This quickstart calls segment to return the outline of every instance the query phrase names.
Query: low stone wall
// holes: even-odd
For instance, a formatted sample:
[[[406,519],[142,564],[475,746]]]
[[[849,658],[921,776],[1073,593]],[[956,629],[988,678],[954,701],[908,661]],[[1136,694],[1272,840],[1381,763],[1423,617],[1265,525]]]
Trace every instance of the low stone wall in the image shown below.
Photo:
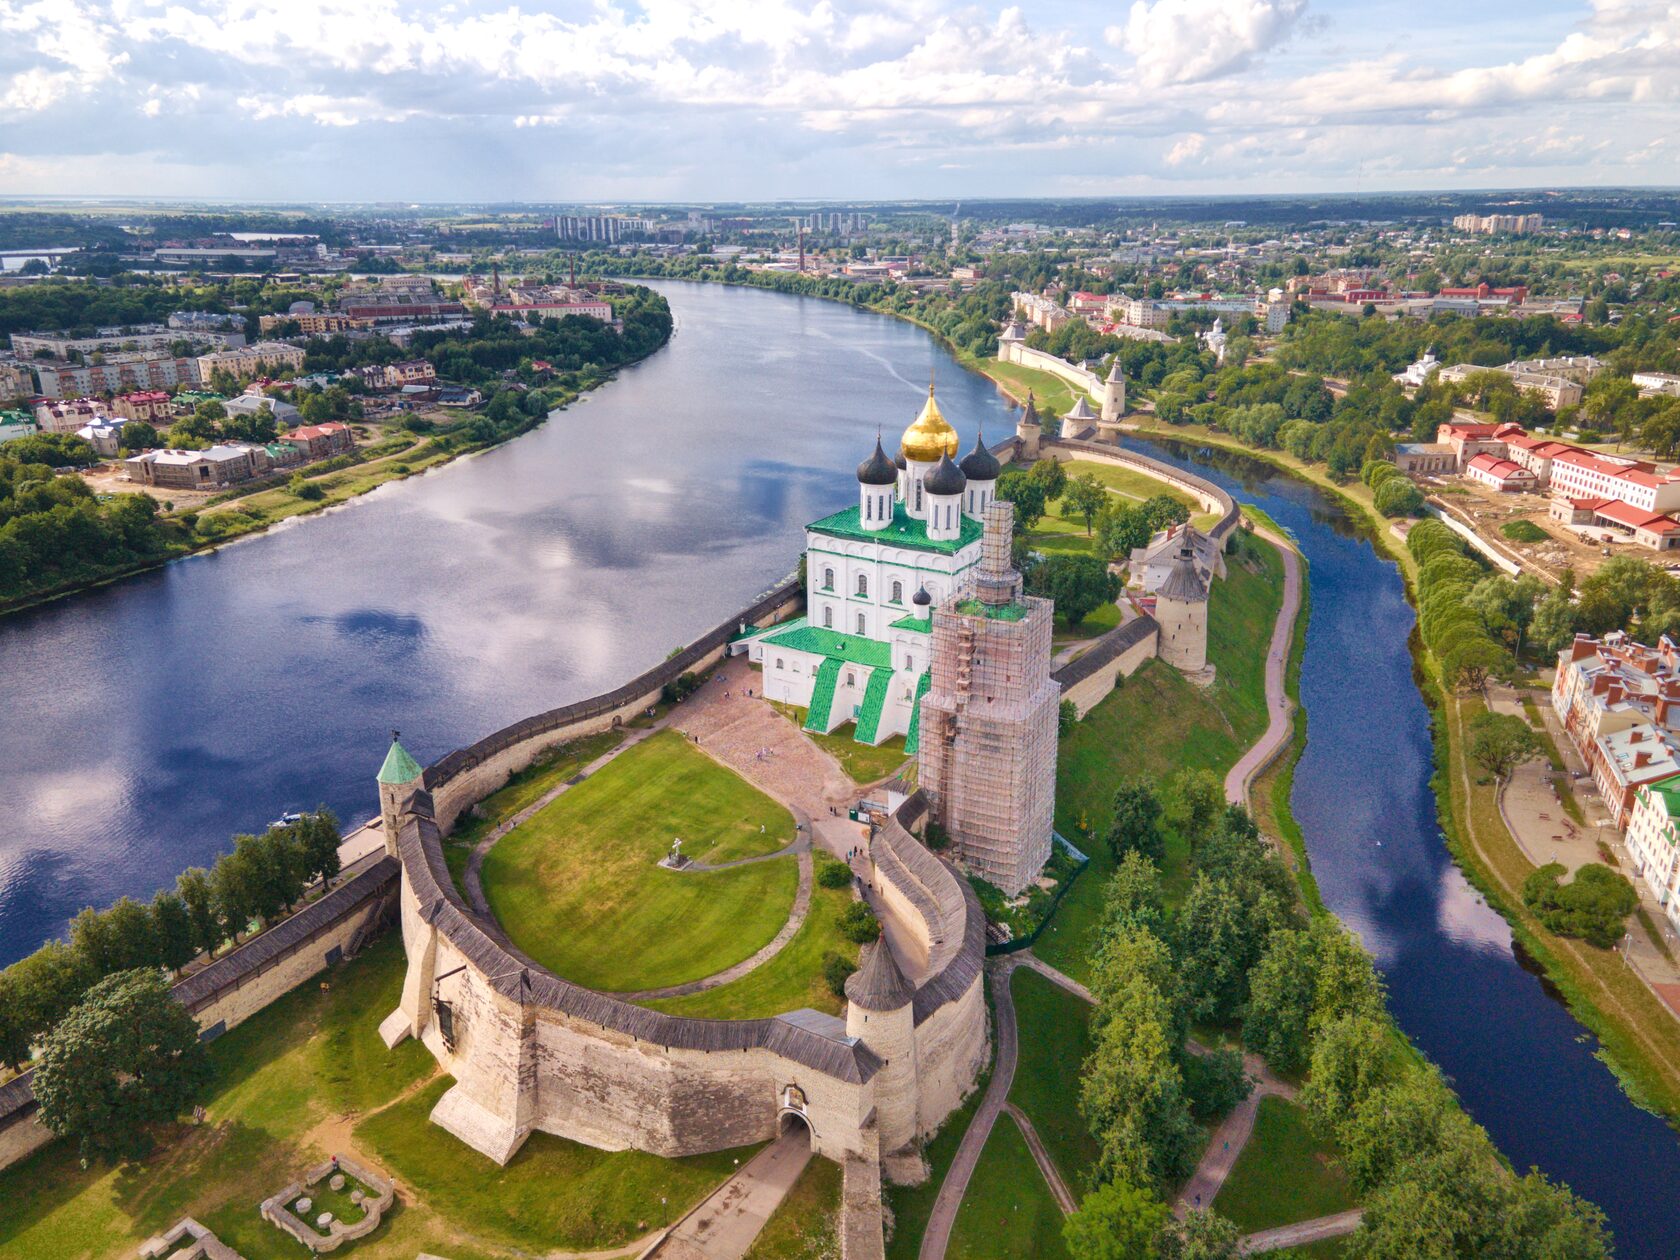
[[[323,897],[173,986],[172,993],[197,1019],[203,1036],[211,1038],[237,1025],[353,950],[364,936],[394,909],[399,867],[395,860],[381,853],[349,867],[349,877]],[[0,1088],[0,1168],[7,1167],[52,1140],[53,1134],[39,1121],[30,1070]]]
[[[1159,625],[1152,616],[1141,614],[1132,620],[1106,633],[1093,645],[1074,660],[1052,672],[1052,679],[1060,685],[1062,698],[1073,702],[1081,719],[1114,689],[1119,679],[1130,675],[1158,653]]]
[[[708,631],[681,651],[617,689],[510,724],[464,749],[455,750],[427,768],[423,782],[431,796],[438,826],[446,836],[461,813],[502,786],[510,775],[528,766],[541,752],[560,744],[608,730],[631,720],[659,700],[663,687],[687,672],[700,672],[713,667],[726,653],[729,642],[745,627],[775,624],[803,608],[803,586],[795,579],[779,586],[733,618]]]
[[[1141,453],[1101,442],[1061,438],[1043,438],[1040,443],[1041,457],[1050,457],[1062,460],[1087,459],[1133,468],[1194,495],[1207,511],[1220,512],[1220,519],[1205,532],[1223,544],[1239,525],[1240,509],[1230,494],[1212,482]]]
[[[1068,362],[1056,355],[1028,346],[1024,342],[1005,342],[999,344],[1000,357],[1004,361],[1052,374],[1097,398],[1102,398],[1104,382],[1093,372]]]
[[[394,1203],[394,1187],[390,1180],[366,1168],[348,1157],[336,1156],[306,1171],[301,1181],[292,1183],[264,1201],[260,1207],[260,1215],[316,1253],[328,1253],[349,1242],[366,1236],[378,1228],[384,1213]],[[309,1188],[341,1172],[358,1181],[374,1193],[374,1197],[362,1199],[363,1217],[350,1226],[335,1217],[324,1237],[313,1224],[300,1219],[289,1207]]]

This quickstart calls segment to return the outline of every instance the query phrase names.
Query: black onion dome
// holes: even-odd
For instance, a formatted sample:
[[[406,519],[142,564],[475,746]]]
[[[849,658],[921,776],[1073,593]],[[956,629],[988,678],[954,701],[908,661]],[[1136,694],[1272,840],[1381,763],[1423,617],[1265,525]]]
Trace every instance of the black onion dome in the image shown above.
[[[939,462],[931,473],[924,478],[923,485],[929,495],[949,496],[962,494],[967,486],[967,478],[962,471],[950,458],[949,454],[942,454]]]
[[[932,604],[932,597],[924,585],[917,590],[912,599],[913,604],[924,607]]]
[[[961,460],[959,467],[969,481],[996,481],[1001,471],[1001,464],[984,445],[981,439],[977,436],[974,449]]]
[[[886,486],[895,485],[897,481],[897,471],[892,460],[885,454],[879,435],[872,455],[857,467],[857,478],[860,483],[873,486]]]
[[[901,449],[893,456],[893,462],[895,466],[899,471],[903,471],[907,469],[907,461]]]

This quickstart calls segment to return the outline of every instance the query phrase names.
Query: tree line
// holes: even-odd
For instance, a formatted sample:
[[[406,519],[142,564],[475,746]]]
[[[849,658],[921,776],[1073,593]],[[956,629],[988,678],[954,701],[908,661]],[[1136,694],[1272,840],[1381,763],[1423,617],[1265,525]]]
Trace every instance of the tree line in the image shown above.
[[[67,940],[52,940],[0,972],[0,1064],[19,1067],[28,1063],[32,1048],[100,979],[129,970],[176,973],[200,954],[209,954],[290,910],[317,880],[328,880],[339,872],[339,825],[333,813],[324,807],[292,823],[234,837],[233,849],[219,857],[208,870],[195,867],[180,874],[173,888],[159,890],[147,904],[125,896],[106,909],[84,908],[69,923]]]

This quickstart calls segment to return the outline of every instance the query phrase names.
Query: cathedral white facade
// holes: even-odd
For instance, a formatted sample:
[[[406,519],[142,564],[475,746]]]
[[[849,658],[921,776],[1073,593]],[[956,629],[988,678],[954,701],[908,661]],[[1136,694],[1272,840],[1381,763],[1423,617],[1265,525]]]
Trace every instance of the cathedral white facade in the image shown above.
[[[906,734],[908,752],[916,751],[918,704],[928,685],[932,608],[957,590],[981,557],[982,516],[993,498],[1000,465],[978,438],[972,452],[957,461],[959,436],[942,415],[931,386],[923,410],[903,433],[897,458],[889,458],[879,439],[872,454],[857,468],[858,504],[806,526],[806,615],[747,639],[749,658],[762,665],[764,697],[807,709],[806,729],[826,734],[851,721],[857,741],[873,745]]]

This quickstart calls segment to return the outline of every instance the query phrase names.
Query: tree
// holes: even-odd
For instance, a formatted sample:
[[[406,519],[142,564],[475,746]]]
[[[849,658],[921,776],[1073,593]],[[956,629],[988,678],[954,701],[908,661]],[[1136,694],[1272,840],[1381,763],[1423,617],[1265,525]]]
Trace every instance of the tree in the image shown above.
[[[1340,1121],[1376,1089],[1394,1077],[1397,1070],[1396,1053],[1386,1022],[1370,1016],[1349,1016],[1333,1021],[1319,1030],[1314,1037],[1309,1076],[1300,1093],[1300,1101],[1320,1135],[1334,1136]]]
[[[211,1071],[195,1019],[176,1001],[158,973],[131,969],[100,980],[54,1028],[44,1041],[33,1083],[43,1123],[57,1135],[76,1140],[84,1161],[96,1155],[119,1158],[143,1156],[150,1148],[153,1127],[172,1120],[193,1103],[210,1080]]]
[[[1069,483],[1066,472],[1061,462],[1050,458],[1044,458],[1036,461],[1028,471],[1027,475],[1035,483],[1043,487],[1047,504],[1062,497]]]
[[[321,804],[314,813],[307,815],[294,826],[304,848],[310,875],[329,880],[340,871],[339,848],[342,842],[338,820],[331,810]]]
[[[210,876],[204,869],[195,867],[187,870],[177,877],[177,891],[188,917],[195,951],[213,953],[223,938],[222,926],[218,918]]]
[[[1098,515],[1095,535],[1099,554],[1116,560],[1129,557],[1132,552],[1148,543],[1152,533],[1150,522],[1141,505],[1133,506],[1112,496]]]
[[[1243,1042],[1263,1056],[1277,1072],[1296,1076],[1306,1069],[1311,1047],[1309,1031],[1314,1011],[1318,957],[1309,933],[1301,931],[1281,931],[1273,933],[1250,979],[1249,1005],[1243,1021]]]
[[[251,836],[235,836],[235,851],[221,856],[211,869],[209,880],[215,913],[226,935],[230,935],[236,943],[251,919],[261,917],[265,899],[263,874],[256,863],[256,855],[251,846],[256,840]],[[241,840],[248,842],[243,848],[240,844]]]
[[[1224,803],[1223,785],[1217,776],[1207,769],[1186,769],[1177,772],[1169,781],[1163,797],[1165,819],[1194,846],[1209,836],[1221,814]]]
[[[1113,1181],[1096,1189],[1082,1200],[1077,1211],[1065,1219],[1063,1226],[1064,1240],[1072,1260],[1156,1260],[1161,1255],[1156,1243],[1171,1214],[1166,1204],[1154,1195],[1123,1181]]]
[[[137,421],[131,421],[124,425],[120,435],[123,446],[132,451],[140,451],[157,448],[159,442],[159,436],[155,427],[148,423]]]
[[[1181,1221],[1168,1222],[1157,1243],[1161,1260],[1235,1260],[1240,1254],[1241,1233],[1232,1222],[1212,1211],[1191,1209]]]
[[[1103,886],[1103,916],[1099,926],[1098,939],[1104,942],[1140,928],[1158,939],[1166,930],[1166,919],[1160,888],[1159,874],[1154,865],[1140,852],[1133,850],[1122,855],[1115,872]]]
[[[1489,775],[1501,783],[1519,766],[1542,755],[1541,741],[1526,719],[1516,715],[1482,711],[1470,720],[1467,750],[1472,759]]]
[[[1547,928],[1558,935],[1582,938],[1600,948],[1609,949],[1622,934],[1625,919],[1638,904],[1639,897],[1632,884],[1622,875],[1599,863],[1588,863],[1577,869],[1571,882],[1561,883],[1566,868],[1555,862],[1543,865],[1526,878],[1522,887],[1523,900]]]
[[[177,972],[191,960],[197,952],[193,939],[193,925],[184,903],[178,894],[171,890],[161,890],[155,894],[150,907],[151,931],[160,964],[171,972]]]
[[[1079,717],[1077,705],[1070,699],[1062,699],[1059,703],[1057,729],[1058,738],[1065,737],[1075,726]]]
[[[1158,863],[1164,855],[1164,839],[1160,829],[1163,807],[1152,780],[1145,776],[1122,782],[1116,790],[1113,800],[1113,819],[1107,834],[1107,844],[1117,860],[1122,860],[1130,853],[1138,853],[1153,863]]]
[[[1267,939],[1282,918],[1274,895],[1267,890],[1239,886],[1238,881],[1211,877],[1204,871],[1198,873],[1176,919],[1176,952],[1185,975],[1191,1015],[1195,1021],[1225,1025],[1237,1020],[1248,997],[1248,977],[1263,951]]]
[[[1012,469],[1003,472],[998,479],[995,493],[997,498],[1015,504],[1015,528],[1023,533],[1033,529],[1045,513],[1047,502],[1044,485],[1032,479],[1028,473]]]
[[[1424,497],[1419,488],[1407,478],[1394,477],[1380,483],[1374,491],[1373,500],[1378,511],[1389,517],[1420,515],[1424,506]]]
[[[0,1066],[18,1069],[28,1062],[36,1029],[29,1026],[27,1009],[18,991],[18,983],[8,970],[0,970]]]
[[[1063,493],[1062,500],[1065,512],[1083,519],[1089,538],[1092,534],[1094,520],[1110,498],[1105,486],[1092,474],[1086,473],[1072,478]]]
[[[1055,608],[1069,628],[1077,627],[1087,615],[1104,605],[1112,603],[1119,596],[1120,582],[1104,560],[1093,554],[1053,554],[1033,569],[1031,584],[1034,593],[1054,600]]]

